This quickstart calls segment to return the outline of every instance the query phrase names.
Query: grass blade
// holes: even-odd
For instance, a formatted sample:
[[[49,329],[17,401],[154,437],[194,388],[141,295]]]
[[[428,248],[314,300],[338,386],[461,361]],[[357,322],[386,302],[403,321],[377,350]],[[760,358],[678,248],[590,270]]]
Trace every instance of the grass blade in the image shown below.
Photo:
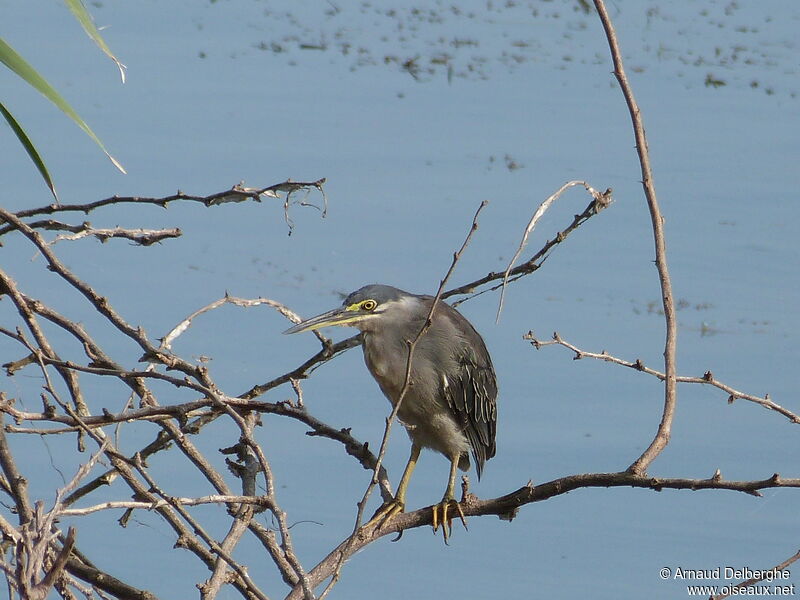
[[[125,83],[125,72],[126,66],[120,62],[112,52],[100,34],[90,14],[85,8],[80,0],[64,0],[67,6],[79,22],[87,34],[97,45],[117,66],[120,72],[122,83]]]
[[[4,40],[0,37],[0,61],[29,84],[40,92],[66,114],[96,143],[112,162],[122,173],[127,173],[122,166],[106,149],[100,140],[63,97],[21,56]]]
[[[1,102],[0,105],[0,113],[2,113],[8,123],[23,146],[52,193],[57,204],[59,201],[54,184],[43,160],[28,136],[13,116]]]

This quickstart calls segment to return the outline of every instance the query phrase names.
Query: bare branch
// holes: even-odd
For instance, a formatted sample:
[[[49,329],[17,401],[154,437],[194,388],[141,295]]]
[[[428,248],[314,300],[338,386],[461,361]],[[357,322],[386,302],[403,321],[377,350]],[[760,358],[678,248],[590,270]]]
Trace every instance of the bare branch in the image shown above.
[[[42,598],[46,598],[48,592],[54,585],[56,581],[61,575],[68,560],[71,552],[75,544],[75,540],[76,532],[74,528],[70,527],[64,544],[57,556],[52,566],[43,579],[38,585],[38,591]]]
[[[236,545],[247,530],[254,513],[252,506],[242,505],[237,512],[229,531],[222,543],[219,545],[220,555],[212,575],[207,582],[198,586],[201,592],[201,598],[204,600],[210,600],[216,597],[228,576],[226,569],[227,561],[222,558],[223,553],[229,556]],[[266,600],[266,596],[259,595],[259,597]]]
[[[165,239],[181,237],[182,231],[178,228],[156,230],[144,229],[127,229],[119,227],[102,229],[96,229],[87,223],[74,227],[68,226],[64,228],[74,232],[70,234],[62,234],[55,237],[50,243],[50,246],[60,241],[73,241],[88,237],[96,237],[102,244],[113,238],[127,239],[141,246],[149,246],[160,242]]]
[[[529,483],[506,495],[492,499],[482,500],[469,493],[461,503],[465,516],[495,515],[504,520],[512,520],[522,506],[556,497],[578,489],[602,487],[631,487],[661,491],[666,489],[685,490],[700,490],[713,489],[737,491],[754,496],[761,496],[759,490],[779,487],[800,488],[800,479],[783,479],[777,473],[764,480],[744,481],[723,480],[719,471],[707,479],[664,478],[647,476],[624,471],[609,473],[591,473],[566,476],[535,486]],[[370,524],[360,529],[358,538],[348,537],[309,572],[309,581],[314,587],[335,573],[337,565],[365,546],[386,535],[393,535],[403,530],[430,525],[432,521],[432,507],[428,506],[412,512],[400,513],[386,523]],[[301,596],[295,587],[285,600],[299,600]]]
[[[226,293],[224,297],[213,302],[195,311],[183,320],[170,331],[162,340],[161,346],[166,349],[170,350],[172,342],[190,327],[194,319],[203,314],[226,304],[231,304],[242,307],[251,307],[265,304],[274,308],[281,314],[294,323],[300,322],[301,318],[287,307],[279,302],[265,298],[247,299],[231,296]]]
[[[33,518],[33,513],[27,493],[27,481],[18,470],[14,457],[11,451],[6,438],[4,428],[0,426],[0,465],[10,488],[13,494],[13,499],[16,506],[16,510],[20,520],[22,526]],[[0,415],[0,423],[2,423],[2,415]]]
[[[550,345],[560,345],[575,353],[574,359],[591,358],[624,366],[655,377],[663,381],[665,377],[664,373],[648,367],[639,359],[633,362],[624,360],[609,354],[604,350],[598,353],[584,350],[562,339],[558,333],[554,333],[551,340],[539,340],[530,331],[522,337],[538,349]],[[713,373],[709,370],[704,373],[702,377],[676,376],[676,383],[689,383],[710,385],[728,393],[728,404],[733,403],[736,398],[747,400],[784,415],[794,423],[800,423],[800,416],[787,409],[771,400],[768,393],[765,397],[756,396],[742,392],[714,378]]]
[[[623,64],[622,55],[617,41],[616,34],[603,0],[593,0],[605,31],[614,65],[614,73],[620,85],[627,104],[632,122],[642,175],[642,184],[647,201],[650,214],[654,240],[657,267],[661,288],[666,330],[664,356],[665,372],[664,403],[661,421],[654,438],[649,446],[629,468],[632,473],[645,474],[649,466],[669,442],[677,395],[676,384],[677,321],[670,277],[668,269],[663,221],[657,198],[651,170],[647,141],[641,113],[626,75]]]
[[[190,515],[181,504],[177,503],[161,489],[145,469],[140,461],[136,466],[137,470],[149,485],[149,492],[154,496],[162,498],[188,524],[199,539],[209,547],[213,555],[207,552],[205,561],[210,570],[214,571],[218,563],[213,554],[225,561],[235,572],[237,576],[232,582],[240,591],[246,593],[248,597],[253,597],[262,600],[268,600],[261,590],[252,582],[246,569],[232,558],[229,553],[218,544],[210,534],[206,532],[199,522]],[[187,547],[198,553],[200,547],[194,536],[188,536],[184,535],[179,537],[177,544],[182,546],[188,543]]]
[[[582,213],[575,215],[572,222],[564,229],[560,231],[543,245],[541,249],[525,262],[511,269],[507,275],[509,283],[534,272],[540,268],[555,247],[564,241],[574,231],[596,214],[611,204],[612,190],[608,189],[601,194],[601,201],[593,200],[589,203]],[[443,299],[457,295],[470,294],[479,295],[488,291],[493,291],[501,288],[503,283],[496,285],[479,292],[475,292],[476,288],[491,282],[503,280],[506,276],[505,272],[490,272],[485,276],[442,293]],[[456,306],[470,298],[464,298],[452,304]]]
[[[42,364],[45,359],[60,359],[52,347],[47,337],[42,330],[31,308],[27,303],[27,299],[19,290],[15,281],[0,268],[0,284],[2,291],[9,295],[25,325],[33,336],[38,347],[36,347],[26,339],[21,329],[17,329],[16,334],[12,336],[24,346],[40,366],[44,377],[48,380],[48,376]],[[73,402],[79,412],[88,412],[81,391],[76,373],[67,368],[56,367],[57,371],[69,390]]]
[[[281,193],[290,193],[302,190],[317,189],[322,195],[325,203],[324,216],[327,210],[327,200],[324,190],[326,179],[322,178],[318,180],[309,182],[296,182],[289,180],[263,188],[249,188],[240,183],[228,190],[205,196],[190,195],[179,191],[175,194],[159,198],[131,196],[114,196],[101,200],[84,204],[52,204],[47,206],[19,211],[15,214],[17,218],[24,219],[39,215],[50,215],[58,213],[79,212],[88,214],[96,209],[116,204],[152,205],[164,208],[172,202],[183,201],[197,202],[207,207],[215,206],[231,202],[240,202],[250,200],[260,202],[262,197],[273,198],[279,198]],[[6,226],[0,228],[0,236],[18,228],[14,223],[9,222]]]
[[[36,502],[30,519],[21,523],[18,535],[10,537],[16,541],[15,550],[17,566],[12,579],[24,597],[33,600],[44,600],[56,583],[61,577],[75,543],[75,530],[71,526],[60,550],[56,550],[55,542],[59,535],[56,526],[57,515],[62,506],[64,496],[72,489],[76,487],[79,481],[86,477],[106,448],[104,443],[85,465],[79,467],[75,475],[67,485],[57,491],[53,508],[46,512],[41,501]],[[5,446],[5,439],[0,430],[0,450]]]
[[[526,227],[517,250],[508,265],[503,275],[502,289],[498,306],[496,317],[498,323],[502,312],[507,284],[511,272],[514,264],[519,258],[528,242],[529,237],[538,222],[544,214],[550,207],[567,189],[579,185],[583,186],[592,197],[596,213],[610,204],[611,200],[610,189],[603,193],[598,192],[584,181],[569,181],[562,186],[542,203],[540,205],[534,213]]]
[[[296,368],[288,372],[265,383],[254,386],[247,391],[236,396],[245,400],[257,398],[274,388],[294,380],[304,379],[316,367],[330,360],[336,356],[349,349],[359,346],[361,342],[359,335],[356,335],[333,344],[328,341],[324,342],[321,350]]]
[[[67,562],[66,569],[70,574],[87,582],[99,590],[106,592],[121,600],[158,600],[158,597],[149,591],[136,588],[127,584],[94,566],[75,557],[76,553],[73,549],[72,555]]]
[[[14,214],[0,208],[0,218],[17,228],[33,243],[44,256],[51,270],[57,273],[67,282],[82,294],[97,308],[98,312],[109,320],[114,326],[141,346],[146,352],[154,349],[147,341],[143,331],[133,327],[124,320],[111,306],[107,299],[99,295],[87,284],[70,271],[56,256],[48,245],[37,232],[32,229]],[[4,284],[8,287],[10,278],[5,278]]]
[[[58,517],[83,516],[105,510],[133,509],[150,510],[166,506],[180,505],[185,506],[194,506],[210,504],[245,504],[263,507],[271,507],[271,500],[265,496],[237,495],[221,495],[217,494],[194,498],[188,497],[171,497],[167,500],[162,498],[149,502],[132,500],[128,501],[110,501],[82,508],[66,508],[58,511]]]
[[[800,550],[797,553],[768,570],[758,572],[757,576],[751,578],[729,587],[728,593],[712,596],[708,600],[723,600],[733,595],[738,595],[737,593],[754,584],[765,579],[770,572],[774,577],[774,573],[785,570],[789,566],[800,559]]]

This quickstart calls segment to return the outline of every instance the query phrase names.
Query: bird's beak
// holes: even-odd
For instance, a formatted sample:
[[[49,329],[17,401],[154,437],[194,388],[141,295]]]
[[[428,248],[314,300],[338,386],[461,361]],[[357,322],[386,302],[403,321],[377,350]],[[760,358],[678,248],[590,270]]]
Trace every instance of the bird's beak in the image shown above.
[[[314,317],[310,318],[299,323],[283,332],[285,334],[292,334],[307,331],[315,330],[323,327],[332,326],[342,326],[351,324],[362,319],[365,314],[370,314],[358,309],[344,307],[339,307]]]

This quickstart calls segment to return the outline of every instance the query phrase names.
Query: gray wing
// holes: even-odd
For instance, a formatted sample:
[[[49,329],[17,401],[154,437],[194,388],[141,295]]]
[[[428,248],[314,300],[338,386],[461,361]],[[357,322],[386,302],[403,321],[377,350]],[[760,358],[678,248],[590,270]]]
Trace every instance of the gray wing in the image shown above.
[[[496,404],[497,388],[495,373],[489,355],[482,338],[462,315],[448,306],[447,316],[456,323],[461,335],[461,339],[454,349],[453,359],[456,366],[443,383],[443,393],[454,416],[461,426],[472,448],[478,478],[480,478],[485,462],[495,455],[496,447],[495,441],[496,437],[497,408]]]

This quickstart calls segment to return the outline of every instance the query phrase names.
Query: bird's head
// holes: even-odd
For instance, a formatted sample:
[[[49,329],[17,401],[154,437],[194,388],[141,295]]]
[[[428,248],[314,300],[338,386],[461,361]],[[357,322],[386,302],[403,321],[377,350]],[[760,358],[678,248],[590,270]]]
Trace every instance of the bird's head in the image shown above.
[[[311,318],[307,319],[284,331],[285,335],[318,329],[329,326],[352,326],[363,330],[369,329],[371,323],[378,323],[383,319],[398,316],[398,312],[416,296],[393,287],[385,285],[373,284],[361,288],[348,295],[341,306]]]

